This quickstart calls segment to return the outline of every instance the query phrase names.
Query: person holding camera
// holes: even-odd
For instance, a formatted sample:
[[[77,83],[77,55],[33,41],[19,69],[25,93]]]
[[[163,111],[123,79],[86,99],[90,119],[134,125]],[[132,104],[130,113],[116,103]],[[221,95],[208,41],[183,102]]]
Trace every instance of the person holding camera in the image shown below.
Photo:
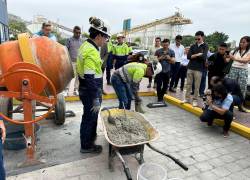
[[[164,39],[162,42],[162,48],[158,50],[155,53],[155,57],[156,55],[158,59],[161,64],[162,68],[162,70],[158,75],[156,80],[157,86],[157,90],[158,102],[163,102],[163,97],[166,92],[166,91],[168,88],[169,81],[170,77],[171,64],[174,64],[175,62],[175,55],[174,51],[169,48],[170,42],[170,40],[168,39]]]
[[[228,63],[230,57],[229,54],[228,47],[226,43],[221,43],[218,48],[218,51],[212,55],[208,58],[208,88],[211,89],[212,87],[210,82],[212,77],[215,76],[217,76],[221,78],[224,78],[226,74],[224,70],[226,67]]]
[[[229,135],[229,131],[233,117],[233,98],[231,94],[229,94],[226,88],[223,84],[218,84],[213,87],[212,94],[206,96],[206,102],[208,106],[206,110],[205,108],[199,119],[203,122],[207,122],[208,126],[212,126],[214,118],[215,119],[220,119],[224,120],[223,133],[224,137],[228,137]]]
[[[244,99],[243,95],[241,91],[239,83],[236,80],[228,78],[222,78],[218,76],[213,76],[210,81],[211,87],[212,88],[218,84],[223,84],[226,88],[229,93],[233,96],[233,100],[234,106],[238,106],[238,110],[241,112],[243,112],[247,113],[247,112],[243,105]]]

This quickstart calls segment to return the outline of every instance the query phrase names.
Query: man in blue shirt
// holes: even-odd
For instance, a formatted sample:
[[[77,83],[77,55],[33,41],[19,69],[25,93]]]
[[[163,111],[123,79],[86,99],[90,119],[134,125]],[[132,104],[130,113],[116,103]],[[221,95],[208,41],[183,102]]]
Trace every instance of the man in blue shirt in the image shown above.
[[[35,33],[33,37],[45,36],[54,41],[57,41],[57,39],[55,35],[51,33],[52,29],[52,27],[50,23],[43,23],[42,25],[42,29],[38,32],[36,34]]]
[[[174,51],[169,48],[170,42],[170,40],[168,39],[164,39],[162,42],[162,48],[156,51],[155,54],[157,57],[162,66],[162,70],[160,74],[159,72],[157,79],[156,80],[157,86],[157,90],[158,102],[162,102],[163,101],[163,97],[166,92],[166,91],[168,88],[169,80],[170,78],[171,64],[175,63],[175,55]]]
[[[3,157],[2,151],[3,145],[6,135],[6,131],[4,123],[1,116],[0,117],[0,132],[1,136],[0,141],[0,180],[5,180],[5,170],[4,166]]]
[[[233,117],[233,99],[232,95],[228,93],[226,88],[225,86],[221,84],[218,84],[214,86],[212,91],[212,95],[207,96],[207,102],[208,108],[204,110],[203,114],[201,115],[200,120],[203,122],[207,122],[208,124],[208,126],[212,126],[214,118],[215,119],[220,119],[224,120],[223,133],[224,137],[228,137],[229,135],[228,131],[229,131]]]

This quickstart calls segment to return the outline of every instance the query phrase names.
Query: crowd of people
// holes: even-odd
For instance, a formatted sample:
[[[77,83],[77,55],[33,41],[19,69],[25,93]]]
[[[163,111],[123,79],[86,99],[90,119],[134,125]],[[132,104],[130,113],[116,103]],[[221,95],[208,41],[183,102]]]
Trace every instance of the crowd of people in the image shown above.
[[[80,26],[75,26],[73,30],[73,36],[66,41],[66,46],[69,52],[76,77],[74,81],[74,94],[79,96],[82,102],[84,111],[80,128],[81,153],[98,153],[102,152],[102,146],[95,144],[98,113],[99,113],[102,101],[103,87],[103,74],[106,69],[106,77],[107,85],[112,85],[118,97],[120,109],[131,109],[131,100],[135,100],[135,105],[136,111],[143,113],[141,106],[141,99],[138,95],[139,86],[143,76],[149,79],[148,89],[152,87],[152,83],[157,92],[158,102],[165,103],[163,97],[167,92],[176,93],[179,82],[181,79],[180,90],[184,92],[184,97],[183,104],[188,103],[198,107],[198,98],[203,97],[205,102],[203,109],[203,113],[199,119],[211,126],[215,118],[219,118],[224,120],[223,135],[227,137],[233,117],[233,109],[236,104],[240,112],[246,112],[243,104],[247,88],[248,72],[248,64],[250,61],[250,36],[245,36],[241,38],[238,48],[231,50],[225,42],[218,44],[218,51],[214,53],[210,52],[208,45],[205,40],[204,32],[200,31],[195,33],[195,43],[185,48],[182,44],[182,35],[177,35],[173,44],[171,44],[169,39],[155,38],[155,45],[149,49],[149,56],[147,60],[142,53],[132,54],[132,48],[125,42],[125,38],[122,34],[118,34],[116,43],[111,42],[108,26],[99,18],[91,17],[89,20],[90,25],[89,32],[89,38],[85,39],[81,37],[82,32]],[[47,23],[43,23],[41,30],[33,36],[46,36],[52,40],[57,41],[56,37],[51,33],[51,24]],[[2,136],[0,140],[0,146],[5,138],[6,131],[3,123],[0,118],[0,124]],[[4,171],[2,159],[0,156],[0,167],[1,175],[4,175]],[[206,82],[208,74],[208,87],[206,88]],[[116,69],[111,76],[111,69]]]

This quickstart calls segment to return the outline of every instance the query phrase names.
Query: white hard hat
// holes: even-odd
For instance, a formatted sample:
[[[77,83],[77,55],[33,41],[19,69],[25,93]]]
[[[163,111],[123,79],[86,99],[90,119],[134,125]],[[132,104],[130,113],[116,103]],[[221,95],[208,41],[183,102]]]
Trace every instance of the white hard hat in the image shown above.
[[[158,61],[157,63],[153,63],[152,66],[153,66],[153,70],[154,74],[153,75],[154,77],[162,71],[162,67],[160,63]]]
[[[123,34],[119,33],[118,35],[117,33],[117,38],[120,37],[126,38],[125,37]]]
[[[107,22],[104,21],[98,18],[94,17],[90,17],[89,20],[89,24],[90,22],[91,27],[105,34],[110,37],[111,36],[110,32],[110,28]]]

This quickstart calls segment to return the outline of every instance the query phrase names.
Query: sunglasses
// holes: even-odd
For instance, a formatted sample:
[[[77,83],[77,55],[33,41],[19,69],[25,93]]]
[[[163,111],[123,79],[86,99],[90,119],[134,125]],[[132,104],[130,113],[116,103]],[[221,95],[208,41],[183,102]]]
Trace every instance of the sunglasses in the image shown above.
[[[196,41],[200,41],[202,39],[198,38],[195,38]]]

